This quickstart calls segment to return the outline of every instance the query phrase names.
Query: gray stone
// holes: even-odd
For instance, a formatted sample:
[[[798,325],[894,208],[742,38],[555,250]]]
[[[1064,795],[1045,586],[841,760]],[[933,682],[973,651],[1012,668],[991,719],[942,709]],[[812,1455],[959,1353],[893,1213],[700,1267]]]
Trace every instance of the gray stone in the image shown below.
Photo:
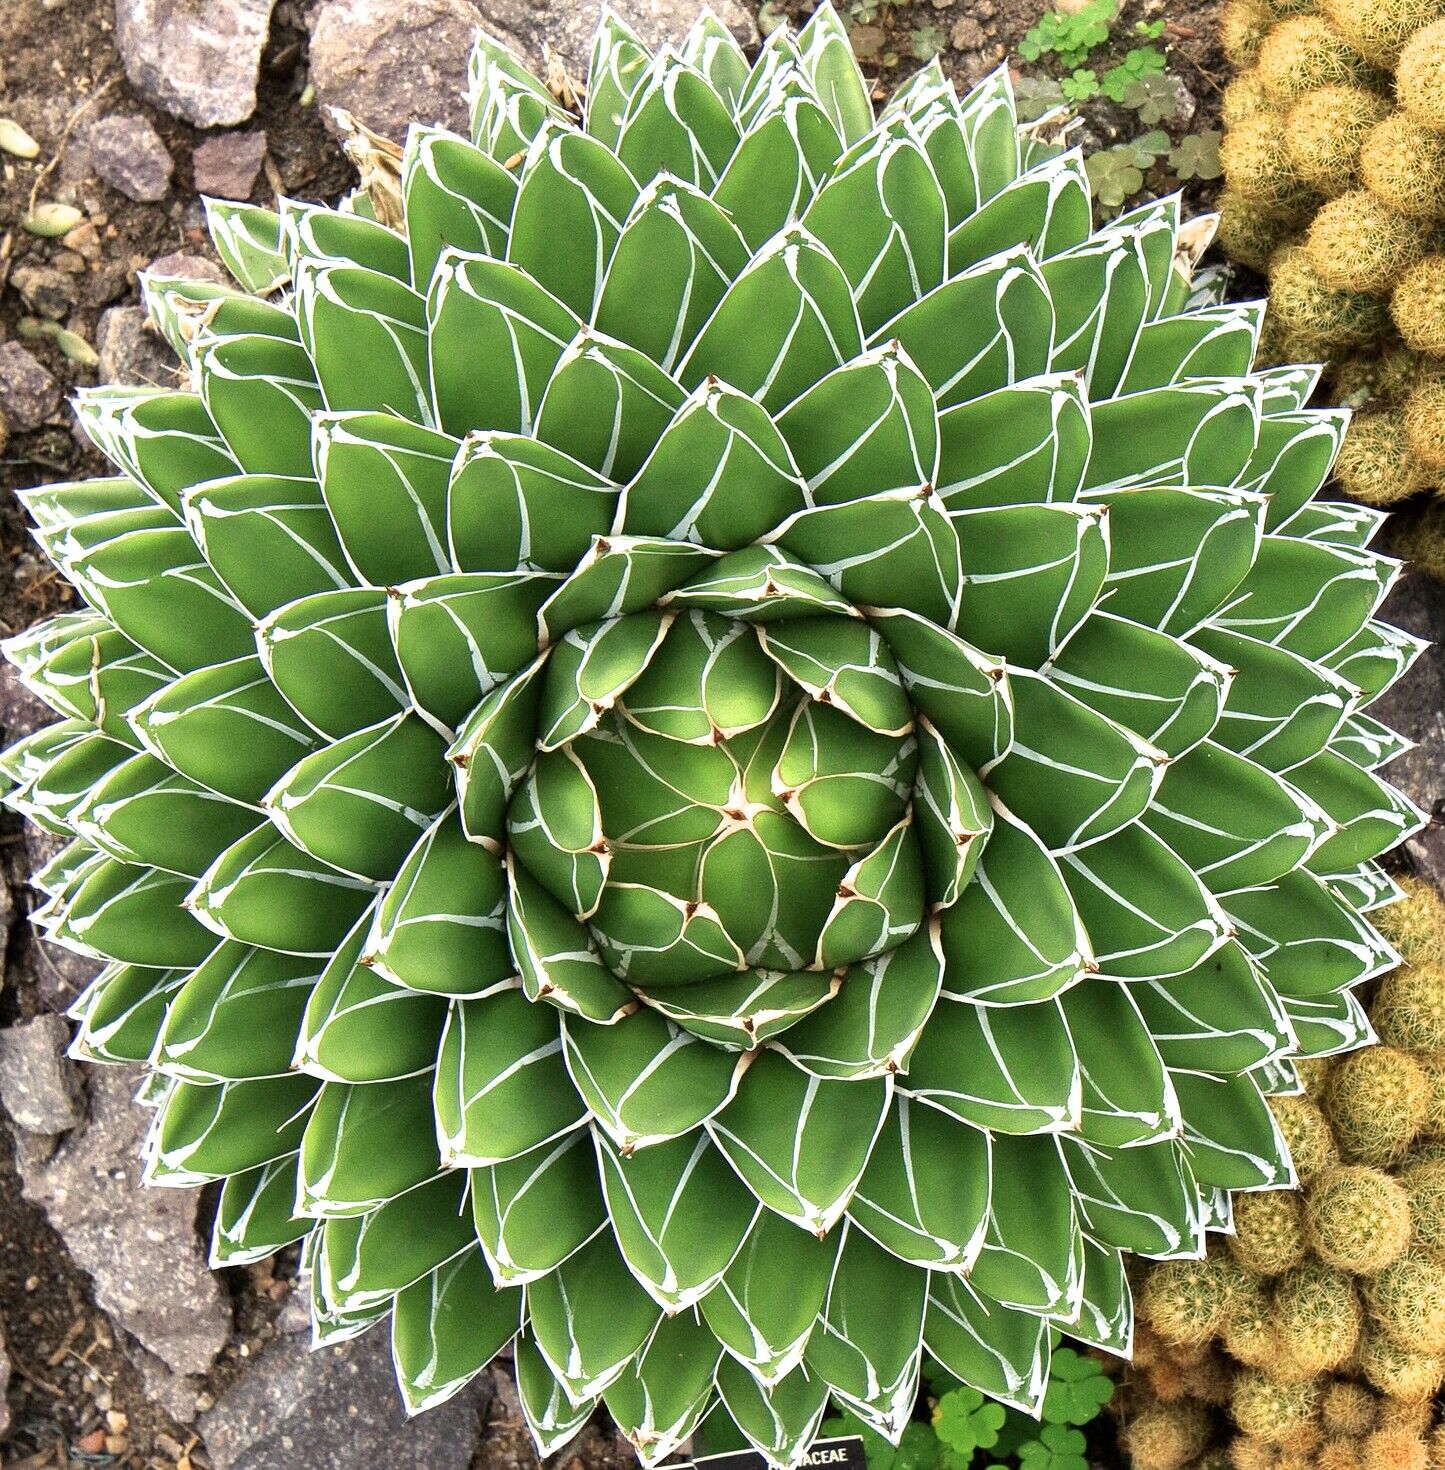
[[[465,134],[468,110],[463,96],[470,47],[483,18],[471,0],[325,0],[311,15],[310,74],[326,125],[337,130],[329,109],[343,107],[376,133],[401,141],[409,123],[439,124]]]
[[[55,380],[27,349],[18,342],[0,343],[0,412],[11,430],[22,432],[38,428],[56,412],[61,402],[61,391]]]
[[[206,1380],[200,1376],[172,1373],[164,1362],[127,1335],[124,1340],[124,1350],[131,1363],[140,1370],[145,1397],[179,1424],[192,1424],[199,1412],[198,1397],[205,1387]]]
[[[61,1134],[81,1124],[85,1117],[84,1098],[75,1064],[65,1056],[71,1030],[69,1023],[60,1015],[41,1015],[0,1032],[0,1102],[18,1127],[34,1134]]]
[[[342,1345],[310,1351],[302,1338],[286,1336],[274,1340],[248,1370],[196,1423],[215,1470],[358,1470],[374,1466],[425,1466],[429,1470],[468,1470],[478,1441],[481,1417],[490,1398],[490,1377],[484,1373],[450,1401],[408,1422],[396,1386],[387,1333],[382,1327]]]
[[[145,100],[200,127],[233,126],[247,120],[255,110],[258,67],[267,38],[274,0],[116,0],[116,44],[131,85]]]
[[[150,1115],[131,1100],[143,1074],[136,1068],[107,1066],[89,1069],[90,1119],[84,1127],[71,1132],[49,1161],[19,1160],[24,1194],[43,1208],[77,1263],[93,1277],[97,1304],[176,1373],[205,1373],[227,1340],[231,1325],[230,1308],[207,1264],[197,1231],[198,1191],[140,1186],[140,1148]]]
[[[251,196],[267,150],[267,137],[263,130],[219,134],[197,145],[193,156],[194,186],[199,194],[245,202]]]
[[[3,1320],[0,1320],[0,1438],[6,1434],[10,1426],[11,1417],[7,1396],[7,1392],[12,1370],[11,1361],[6,1348]]]
[[[481,0],[487,29],[517,37],[531,62],[541,67],[544,42],[578,78],[584,77],[590,55],[593,35],[602,8],[600,0],[506,0]],[[631,0],[616,8],[650,48],[679,40],[695,21],[699,8],[695,0]],[[712,10],[746,47],[759,40],[752,7],[739,0],[711,0]]]
[[[17,267],[11,272],[10,281],[30,310],[41,316],[56,320],[66,317],[77,304],[78,294],[75,278],[49,265],[24,264]]]
[[[170,387],[177,386],[178,360],[169,345],[150,324],[144,310],[135,306],[120,306],[107,309],[99,319],[96,331],[96,345],[99,358],[98,377],[101,383]]]
[[[1419,870],[1440,888],[1445,890],[1445,601],[1439,584],[1423,571],[1408,568],[1382,607],[1380,618],[1430,640],[1430,645],[1407,675],[1368,709],[1370,714],[1417,743],[1417,747],[1383,769],[1382,774],[1432,817],[1430,824],[1408,840],[1404,848]]]
[[[157,258],[150,263],[148,270],[151,275],[160,278],[177,278],[207,281],[217,284],[227,284],[231,280],[220,264],[206,256],[188,252],[172,252]]]
[[[128,198],[138,202],[156,202],[164,198],[169,190],[174,168],[172,157],[148,118],[134,114],[113,114],[100,119],[89,128],[87,138],[93,168],[102,179]]]

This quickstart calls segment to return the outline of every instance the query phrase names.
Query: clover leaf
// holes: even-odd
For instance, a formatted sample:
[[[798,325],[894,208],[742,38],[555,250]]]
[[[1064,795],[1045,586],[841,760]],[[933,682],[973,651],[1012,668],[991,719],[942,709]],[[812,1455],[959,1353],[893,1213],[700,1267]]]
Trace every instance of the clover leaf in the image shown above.
[[[1185,136],[1169,153],[1169,164],[1179,179],[1218,179],[1222,173],[1219,150],[1222,135],[1217,129]]]
[[[868,1470],[937,1470],[939,1455],[939,1443],[928,1425],[915,1421],[907,1425],[896,1447],[850,1411],[844,1410],[840,1415],[824,1419],[821,1428],[825,1437],[859,1437],[863,1442]]]
[[[1129,50],[1122,62],[1106,71],[1101,82],[1101,90],[1113,101],[1123,104],[1128,87],[1133,83],[1151,75],[1162,73],[1167,65],[1164,53],[1157,46],[1147,45]]]
[[[1104,1404],[1114,1396],[1114,1384],[1104,1374],[1101,1364],[1066,1347],[1059,1347],[1052,1355],[1050,1373],[1042,1408],[1043,1419],[1050,1423],[1081,1425],[1095,1419]]]
[[[1006,1416],[1002,1405],[986,1399],[980,1391],[967,1387],[961,1387],[944,1394],[933,1411],[933,1428],[941,1443],[961,1456],[971,1456],[976,1449],[993,1447]]]
[[[1090,1470],[1085,1455],[1087,1442],[1083,1433],[1059,1424],[1046,1424],[1040,1432],[1038,1439],[1024,1444],[1019,1451],[1020,1470]]]
[[[1141,122],[1148,126],[1177,116],[1179,97],[1176,83],[1164,73],[1152,73],[1130,83],[1124,90],[1122,104],[1137,113]]]

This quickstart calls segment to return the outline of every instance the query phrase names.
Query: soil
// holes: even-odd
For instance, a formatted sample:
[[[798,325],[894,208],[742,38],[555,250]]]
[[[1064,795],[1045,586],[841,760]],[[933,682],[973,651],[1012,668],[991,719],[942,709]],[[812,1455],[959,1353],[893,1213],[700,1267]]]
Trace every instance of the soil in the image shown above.
[[[94,371],[27,333],[33,307],[15,286],[28,267],[56,272],[60,323],[91,345],[106,307],[135,302],[136,271],[168,252],[209,253],[192,175],[192,152],[207,135],[150,107],[130,89],[114,49],[111,0],[6,0],[0,7],[0,114],[20,121],[42,144],[34,164],[0,155],[0,341],[21,340],[66,392],[95,380]],[[0,1452],[6,1470],[44,1466],[121,1465],[137,1470],[205,1470],[204,1447],[145,1397],[141,1377],[94,1300],[90,1285],[40,1211],[22,1200],[11,1133],[0,1119],[0,1312],[13,1362],[12,1429]],[[972,84],[1007,58],[1048,7],[1046,0],[931,0],[905,4],[853,2],[848,11],[859,55],[884,96],[917,65],[920,36],[942,40],[941,63],[961,85]],[[351,169],[303,97],[307,81],[304,19],[298,0],[280,0],[262,67],[256,115],[247,126],[264,128],[269,150],[253,201],[270,205],[277,193],[332,199],[352,184]],[[37,430],[0,439],[0,637],[65,608],[72,594],[34,552],[13,488],[104,473],[104,464],[60,416]],[[1215,127],[1226,66],[1214,38],[1220,0],[1127,0],[1111,46],[1096,59],[1106,65],[1121,58],[1136,21],[1164,19],[1172,71],[1188,91],[1191,116],[1166,124],[1174,137]],[[112,111],[148,117],[176,162],[174,184],[160,204],[135,203],[92,177],[84,161],[86,124]],[[218,1392],[271,1334],[294,1277],[294,1257],[225,1274],[238,1325],[209,1386]],[[0,817],[0,873],[17,915],[3,969],[12,976],[22,971],[30,940],[19,824]],[[537,1460],[520,1419],[499,1394],[478,1452],[476,1467],[533,1467]],[[79,204],[96,233],[57,241],[33,238],[18,225],[35,201],[50,199]],[[1134,114],[1099,98],[1082,107],[1078,141],[1097,149],[1143,131]],[[594,1428],[566,1454],[567,1470],[607,1470],[634,1462],[607,1428]],[[46,1008],[33,987],[0,989],[0,1026]],[[780,18],[802,19],[813,0],[791,6],[768,0],[760,20],[765,28]],[[1208,208],[1218,184],[1195,181],[1185,191],[1189,209]],[[1146,176],[1146,192],[1167,193],[1176,183],[1162,164]],[[1021,75],[1046,76],[1048,68],[1024,66]]]

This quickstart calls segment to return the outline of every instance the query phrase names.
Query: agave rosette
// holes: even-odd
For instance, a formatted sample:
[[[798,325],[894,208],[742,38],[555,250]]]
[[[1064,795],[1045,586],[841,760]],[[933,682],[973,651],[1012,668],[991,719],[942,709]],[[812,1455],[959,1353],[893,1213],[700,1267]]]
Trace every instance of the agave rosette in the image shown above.
[[[1417,643],[1373,619],[1395,567],[1367,549],[1377,513],[1318,501],[1345,416],[1306,408],[1314,370],[1251,371],[1262,307],[1223,303],[1165,199],[1094,230],[1081,160],[1020,132],[1004,72],[961,100],[930,66],[876,116],[839,22],[825,7],[799,36],[774,31],[753,66],[713,17],[653,57],[615,16],[599,28],[581,126],[505,50],[483,37],[473,59],[473,140],[416,127],[394,166],[374,147],[372,191],[339,208],[212,206],[212,236],[243,289],[150,279],[149,310],[190,368],[190,391],[104,389],[81,396],[79,417],[117,475],[27,492],[39,540],[85,604],[6,645],[24,680],[64,717],[3,756],[9,803],[69,842],[38,878],[49,937],[108,965],[76,1005],[79,1055],[149,1064],[147,1179],[163,1186],[222,1180],[213,1258],[242,1263],[304,1239],[319,1341],[389,1321],[400,1382],[413,1409],[440,1402],[510,1343],[526,1416],[544,1452],[560,1447],[602,1399],[650,1463],[674,1449],[717,1404],[776,1465],[805,1452],[831,1395],[895,1440],[913,1409],[923,1347],[961,1379],[1010,1404],[1038,1407],[1051,1328],[1126,1353],[1132,1324],[1123,1255],[1191,1255],[1229,1221],[1228,1191],[1289,1186],[1293,1170],[1264,1096],[1296,1084],[1292,1063],[1370,1039],[1352,989],[1396,960],[1367,917],[1396,890],[1375,859],[1421,818],[1373,772],[1403,746],[1364,709],[1408,665]]]

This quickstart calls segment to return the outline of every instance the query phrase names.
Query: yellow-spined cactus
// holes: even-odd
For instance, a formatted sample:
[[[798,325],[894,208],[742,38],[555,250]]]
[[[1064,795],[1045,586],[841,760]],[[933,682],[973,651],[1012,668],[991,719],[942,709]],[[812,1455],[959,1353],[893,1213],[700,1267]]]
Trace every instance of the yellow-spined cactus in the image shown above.
[[[1445,358],[1445,255],[1431,254],[1417,261],[1402,273],[1391,300],[1391,315],[1404,341],[1415,350],[1433,359]]]
[[[1344,1439],[1353,1439],[1363,1436],[1375,1427],[1377,1418],[1376,1399],[1367,1387],[1353,1381],[1333,1381],[1324,1391],[1321,1402],[1321,1416],[1326,1434]]]
[[[1200,1259],[1186,1259],[1164,1262],[1151,1275],[1142,1290],[1142,1296],[1152,1327],[1166,1343],[1181,1347],[1202,1344],[1217,1333],[1229,1303],[1231,1291],[1231,1275],[1221,1257]]]
[[[1273,1276],[1289,1270],[1303,1260],[1308,1248],[1305,1214],[1300,1196],[1288,1192],[1268,1191],[1241,1195],[1235,1200],[1234,1220],[1236,1233],[1228,1241],[1235,1258],[1246,1271],[1259,1276]]]
[[[1376,80],[1376,74],[1366,61],[1327,20],[1317,14],[1288,17],[1272,27],[1259,45],[1257,59],[1259,75],[1267,91],[1282,102],[1292,100],[1315,88],[1336,85],[1368,83]]]
[[[1216,237],[1221,247],[1233,259],[1260,273],[1265,273],[1274,254],[1294,240],[1298,230],[1290,221],[1262,207],[1235,187],[1229,186],[1222,190],[1218,200],[1219,222]],[[1265,330],[1272,328],[1274,316],[1266,316]]]
[[[1130,1421],[1123,1431],[1122,1438],[1135,1470],[1181,1470],[1202,1451],[1209,1437],[1209,1421],[1203,1406],[1188,1403],[1162,1404],[1152,1405]]]
[[[1373,1320],[1394,1343],[1407,1351],[1434,1355],[1445,1354],[1445,1267],[1422,1254],[1407,1253],[1386,1267],[1365,1283],[1364,1292]]]
[[[1273,1301],[1274,1320],[1284,1350],[1304,1374],[1314,1376],[1341,1365],[1354,1351],[1359,1337],[1361,1317],[1360,1305],[1350,1276],[1319,1262],[1308,1262],[1283,1275],[1275,1285]]]
[[[1416,384],[1404,399],[1403,424],[1405,436],[1411,452],[1421,464],[1438,474],[1445,470],[1445,379],[1430,377]]]
[[[1362,1276],[1378,1271],[1403,1254],[1409,1242],[1411,1225],[1408,1195],[1398,1181],[1381,1170],[1360,1165],[1342,1165],[1320,1174],[1309,1193],[1307,1213],[1311,1244],[1324,1262]]]
[[[1445,9],[1440,0],[1319,0],[1319,10],[1350,46],[1368,61],[1381,68],[1394,68],[1406,44],[1419,30],[1440,16]]]
[[[1419,29],[1402,48],[1396,69],[1396,90],[1400,106],[1421,125],[1433,130],[1445,132],[1445,19],[1437,19]]]
[[[1425,488],[1431,481],[1426,466],[1412,453],[1407,435],[1403,409],[1383,408],[1355,415],[1335,465],[1335,475],[1349,494],[1366,504],[1382,508],[1393,506]]]
[[[1445,135],[1426,127],[1405,111],[1391,111],[1370,130],[1360,147],[1359,174],[1369,191],[1399,211],[1432,220],[1445,219]]]
[[[1223,10],[1220,22],[1220,39],[1227,59],[1238,68],[1252,67],[1257,61],[1260,47],[1275,18],[1266,5],[1257,0],[1230,0]]]
[[[1328,352],[1361,346],[1379,339],[1387,324],[1387,314],[1381,302],[1372,295],[1335,288],[1322,279],[1306,246],[1290,246],[1280,250],[1270,262],[1270,308],[1290,331]]]
[[[1321,196],[1304,180],[1294,164],[1279,114],[1272,111],[1258,111],[1243,118],[1225,135],[1220,148],[1220,158],[1230,189],[1260,212],[1283,221],[1304,224],[1321,201]]]
[[[1240,1373],[1235,1380],[1229,1411],[1244,1435],[1273,1444],[1283,1443],[1316,1424],[1322,1390],[1317,1382],[1282,1383],[1263,1371],[1251,1369]]]
[[[1382,1429],[1365,1437],[1360,1445],[1359,1470],[1428,1470],[1429,1462],[1428,1447],[1420,1436],[1404,1429]]]
[[[1285,118],[1284,143],[1297,174],[1304,182],[1326,196],[1340,195],[1359,183],[1362,148],[1367,137],[1391,112],[1387,99],[1361,86],[1332,85],[1305,92],[1290,107]],[[1253,87],[1262,100],[1269,96],[1258,76],[1250,75],[1229,85]]]
[[[1427,1400],[1436,1392],[1445,1376],[1445,1358],[1401,1348],[1383,1330],[1372,1328],[1366,1332],[1358,1353],[1360,1367],[1367,1379],[1382,1393],[1397,1399],[1419,1401]]]
[[[1309,259],[1321,280],[1328,286],[1345,291],[1387,295],[1406,270],[1425,255],[1430,235],[1430,225],[1417,217],[1402,213],[1364,189],[1353,189],[1327,201],[1315,215],[1305,238]]]
[[[1429,1084],[1421,1064],[1407,1052],[1395,1047],[1381,1045],[1362,1050],[1342,1060],[1331,1076],[1325,1108],[1343,1157],[1351,1162],[1381,1167],[1400,1162],[1425,1121],[1429,1102]]]
[[[1445,1159],[1426,1158],[1408,1164],[1399,1172],[1399,1179],[1409,1199],[1412,1221],[1411,1249],[1445,1266]]]
[[[1382,981],[1372,1011],[1374,1025],[1381,1039],[1390,1046],[1409,1052],[1434,1053],[1445,1051],[1445,967],[1435,964],[1402,966]],[[1441,413],[1445,416],[1445,385],[1439,388]]]
[[[1270,1107],[1289,1147],[1298,1177],[1303,1181],[1309,1180],[1323,1169],[1338,1161],[1338,1150],[1328,1123],[1318,1105],[1307,1094],[1278,1096],[1270,1099]]]

